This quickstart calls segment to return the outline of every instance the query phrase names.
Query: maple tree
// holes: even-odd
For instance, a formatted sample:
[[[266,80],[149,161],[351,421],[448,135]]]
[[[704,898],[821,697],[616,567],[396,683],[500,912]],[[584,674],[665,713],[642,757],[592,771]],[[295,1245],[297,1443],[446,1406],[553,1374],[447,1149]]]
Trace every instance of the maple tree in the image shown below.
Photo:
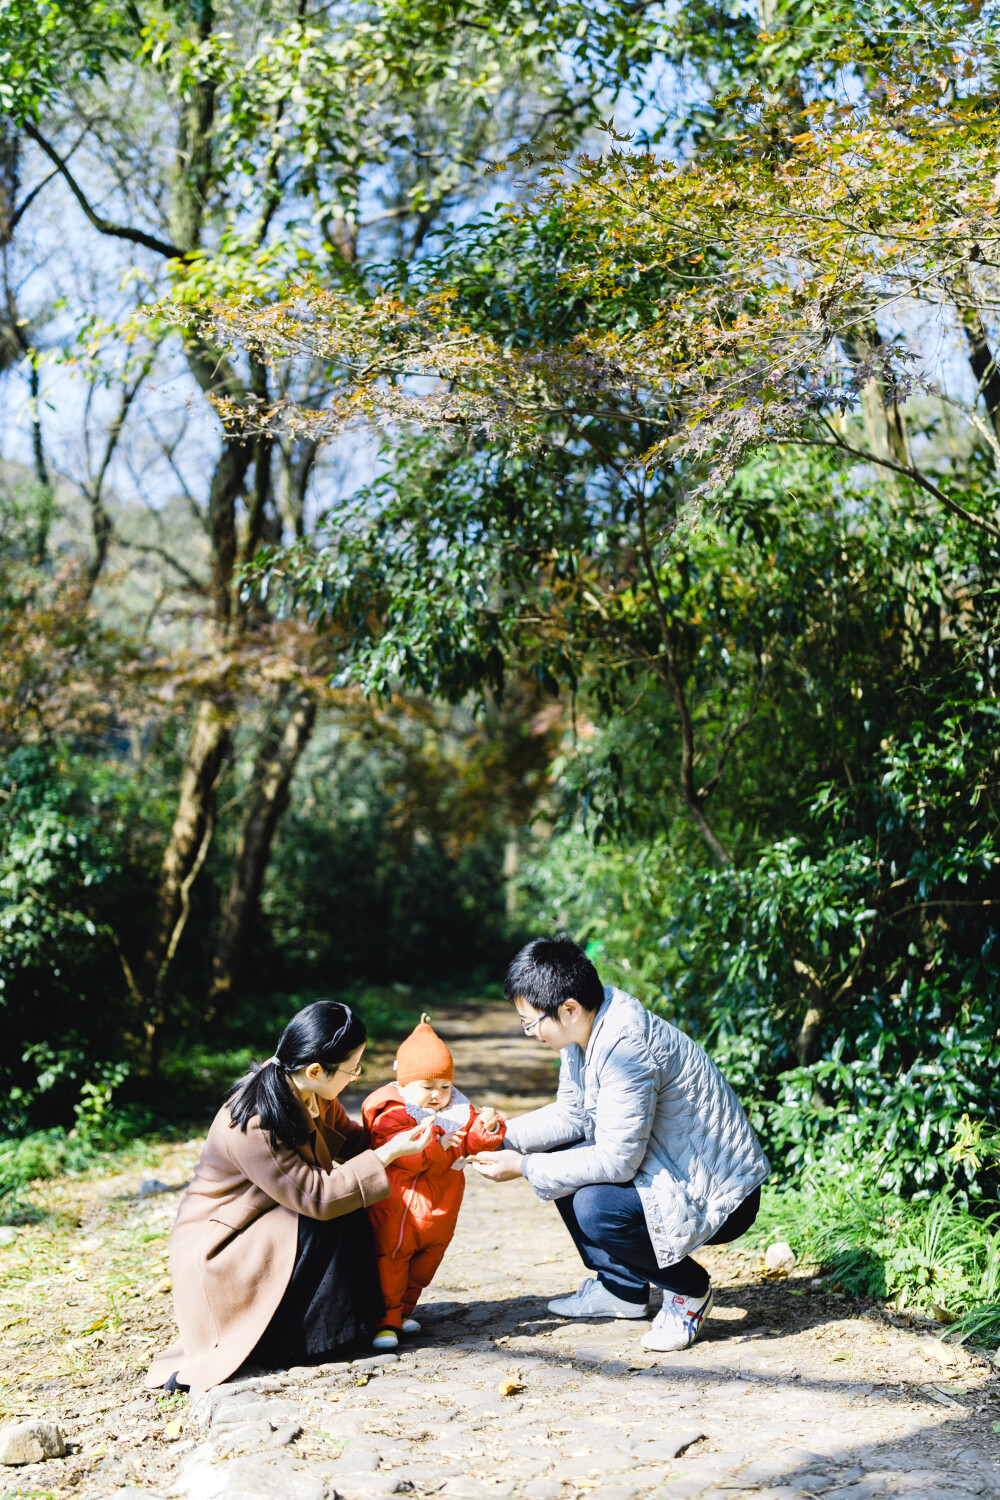
[[[484,317],[443,257],[404,287],[375,287],[363,298],[305,280],[278,299],[230,298],[199,312],[217,334],[278,362],[317,356],[333,371],[331,398],[319,409],[279,402],[253,422],[323,438],[361,420],[502,434],[522,445],[559,442],[591,423],[646,424],[654,438],[633,460],[646,469],[671,464],[695,497],[719,492],[750,452],[785,441],[831,446],[900,475],[953,515],[997,537],[996,518],[968,508],[946,482],[915,463],[896,413],[912,389],[942,390],[929,363],[905,338],[906,316],[946,307],[968,335],[973,357],[988,349],[986,326],[996,310],[997,195],[1000,141],[988,80],[997,59],[988,33],[938,38],[932,50],[878,69],[859,100],[823,96],[802,106],[795,135],[780,135],[785,118],[753,90],[731,103],[730,129],[719,146],[679,162],[614,141],[601,158],[549,152],[546,190],[498,217],[496,231],[560,245],[547,268],[547,296],[579,314],[539,332]],[[997,429],[973,401],[943,397],[998,454]],[[869,442],[860,446],[843,419],[861,407],[869,412]],[[876,71],[878,58],[860,49],[839,57],[843,69]],[[996,375],[988,362],[979,380],[995,411]],[[433,377],[433,389],[414,388],[416,377]],[[223,401],[223,416],[238,421],[239,413]]]

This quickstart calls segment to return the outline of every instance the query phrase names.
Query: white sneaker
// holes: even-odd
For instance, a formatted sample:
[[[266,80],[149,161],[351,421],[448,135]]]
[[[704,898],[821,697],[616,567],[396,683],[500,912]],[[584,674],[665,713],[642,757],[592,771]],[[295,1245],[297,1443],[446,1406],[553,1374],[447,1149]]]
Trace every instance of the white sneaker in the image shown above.
[[[554,1299],[547,1304],[548,1310],[560,1316],[581,1318],[608,1317],[630,1319],[644,1318],[647,1313],[646,1305],[629,1302],[614,1295],[595,1278],[587,1278],[576,1292],[566,1297]]]
[[[377,1332],[372,1339],[372,1348],[379,1352],[384,1352],[398,1349],[399,1339],[397,1334],[392,1328],[386,1328]]]
[[[422,1331],[422,1326],[419,1321],[412,1317],[403,1317],[401,1328],[402,1333],[410,1335],[417,1334]]]
[[[699,1299],[665,1292],[662,1308],[656,1315],[651,1329],[641,1340],[642,1347],[659,1352],[673,1352],[685,1349],[694,1343],[702,1333],[705,1320],[713,1305],[713,1293],[710,1287],[704,1297]]]

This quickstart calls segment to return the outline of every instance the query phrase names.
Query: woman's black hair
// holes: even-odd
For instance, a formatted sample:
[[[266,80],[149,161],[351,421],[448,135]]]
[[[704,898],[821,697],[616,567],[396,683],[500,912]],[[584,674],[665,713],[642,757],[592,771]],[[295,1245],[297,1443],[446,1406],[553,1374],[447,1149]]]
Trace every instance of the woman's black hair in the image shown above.
[[[365,1023],[346,1006],[338,1002],[320,1001],[305,1008],[295,1015],[281,1034],[274,1056],[263,1064],[254,1064],[250,1073],[235,1083],[226,1098],[233,1126],[239,1126],[245,1132],[251,1119],[258,1115],[261,1127],[268,1131],[273,1149],[280,1141],[292,1147],[304,1143],[310,1132],[306,1111],[287,1076],[318,1062],[329,1074],[367,1040]]]

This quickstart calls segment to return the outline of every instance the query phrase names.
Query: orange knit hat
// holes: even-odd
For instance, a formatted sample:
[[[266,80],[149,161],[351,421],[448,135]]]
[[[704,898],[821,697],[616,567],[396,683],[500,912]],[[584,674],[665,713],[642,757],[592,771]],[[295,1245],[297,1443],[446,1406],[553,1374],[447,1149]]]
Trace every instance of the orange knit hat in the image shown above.
[[[453,1059],[447,1046],[428,1023],[427,1016],[423,1013],[420,1023],[398,1049],[395,1063],[397,1083],[402,1086],[419,1079],[452,1081],[454,1074]]]

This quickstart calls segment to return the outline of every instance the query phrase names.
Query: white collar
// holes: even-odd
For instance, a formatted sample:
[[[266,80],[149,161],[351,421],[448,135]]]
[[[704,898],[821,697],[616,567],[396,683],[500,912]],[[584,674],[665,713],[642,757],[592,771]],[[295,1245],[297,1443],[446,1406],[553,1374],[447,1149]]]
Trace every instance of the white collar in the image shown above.
[[[414,1105],[403,1099],[401,1086],[397,1083],[395,1087],[399,1090],[405,1108],[418,1124],[429,1116],[450,1131],[466,1127],[471,1104],[467,1097],[453,1085],[451,1098],[447,1109],[436,1111],[425,1109]]]

